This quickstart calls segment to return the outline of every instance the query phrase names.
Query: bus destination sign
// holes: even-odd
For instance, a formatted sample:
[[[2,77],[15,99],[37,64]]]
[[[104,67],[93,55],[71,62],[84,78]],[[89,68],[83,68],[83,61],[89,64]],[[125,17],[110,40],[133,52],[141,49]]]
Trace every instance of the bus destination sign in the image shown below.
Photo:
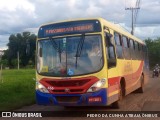
[[[101,27],[99,21],[97,20],[84,20],[82,21],[74,21],[61,23],[51,24],[43,26],[39,29],[38,36],[40,38],[46,37],[57,36],[63,35],[76,34],[88,33],[95,32],[99,32],[101,31]]]
[[[74,32],[79,31],[79,32],[82,31],[82,32],[85,31],[93,31],[93,25],[92,24],[89,24],[85,25],[80,25],[72,27],[70,27],[64,28],[66,27],[62,28],[50,29],[46,29],[45,32],[46,35],[58,33]]]

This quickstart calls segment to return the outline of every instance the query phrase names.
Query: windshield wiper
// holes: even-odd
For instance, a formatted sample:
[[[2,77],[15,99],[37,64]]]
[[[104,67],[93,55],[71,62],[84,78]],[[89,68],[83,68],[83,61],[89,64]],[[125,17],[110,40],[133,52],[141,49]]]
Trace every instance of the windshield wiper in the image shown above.
[[[75,66],[77,69],[77,64],[78,58],[79,56],[80,58],[83,47],[85,36],[85,34],[82,34],[82,35],[77,47],[76,56],[75,54],[76,60]]]
[[[59,54],[60,64],[61,62],[61,55],[62,51],[60,47],[60,42],[59,40],[59,45],[57,45],[57,44],[54,40],[53,38],[49,38],[55,50],[57,50],[57,51]]]

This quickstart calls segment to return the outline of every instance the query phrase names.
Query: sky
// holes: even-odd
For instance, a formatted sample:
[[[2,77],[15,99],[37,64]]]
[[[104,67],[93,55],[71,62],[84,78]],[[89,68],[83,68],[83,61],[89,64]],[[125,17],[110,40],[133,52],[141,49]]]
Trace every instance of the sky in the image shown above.
[[[125,8],[131,7],[135,7],[136,0],[33,0],[0,0],[0,50],[7,49],[7,45],[9,37],[12,34],[21,33],[25,31],[29,31],[37,34],[38,27],[42,24],[50,22],[55,22],[65,20],[81,18],[101,17],[120,26],[130,32],[131,30],[131,10],[125,10]],[[141,0],[140,8],[138,13],[135,31],[134,32],[136,36],[142,39],[151,38],[155,38],[160,37],[160,0]]]

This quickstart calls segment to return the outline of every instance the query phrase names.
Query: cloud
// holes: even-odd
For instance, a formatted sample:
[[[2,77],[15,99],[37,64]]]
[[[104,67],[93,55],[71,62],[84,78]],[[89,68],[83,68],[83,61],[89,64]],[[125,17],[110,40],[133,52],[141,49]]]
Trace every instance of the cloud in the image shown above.
[[[0,16],[1,20],[0,18],[0,33],[2,34],[15,33],[20,31],[27,27],[29,27],[35,23],[34,19],[36,16],[34,13],[34,7],[31,3],[26,0],[18,0],[14,1],[10,0],[6,0],[2,2],[1,0],[0,5],[0,14],[1,12]]]
[[[0,35],[0,50],[3,50],[8,48],[7,45],[8,41],[9,43],[8,37],[9,39],[9,35]]]
[[[17,8],[21,8],[29,11],[30,12],[34,11],[34,7],[31,3],[26,0],[15,0],[17,1],[9,0],[4,0],[6,1],[1,1],[0,8],[0,10],[4,10],[7,11],[5,10],[10,11],[16,11]]]
[[[137,0],[111,0],[113,1],[107,0],[33,0],[13,0],[5,0],[0,2],[0,27],[0,35],[5,37],[4,38],[0,37],[1,41],[7,37],[4,36],[14,33],[26,31],[37,32],[38,27],[42,24],[50,22],[53,22],[65,20],[77,18],[79,18],[103,17],[103,18],[116,23],[120,23],[130,31],[131,25],[131,11],[127,11],[126,12],[125,7],[135,7],[135,1]],[[160,2],[157,0],[141,0],[141,8],[140,8],[136,26],[135,32],[137,36],[142,38],[153,37],[157,37],[159,32],[160,32],[160,28],[158,27],[160,23],[160,15],[159,17],[160,9]],[[3,46],[4,44],[0,42],[0,46]],[[5,45],[8,41],[7,38],[5,43]],[[149,32],[150,34],[147,33]]]

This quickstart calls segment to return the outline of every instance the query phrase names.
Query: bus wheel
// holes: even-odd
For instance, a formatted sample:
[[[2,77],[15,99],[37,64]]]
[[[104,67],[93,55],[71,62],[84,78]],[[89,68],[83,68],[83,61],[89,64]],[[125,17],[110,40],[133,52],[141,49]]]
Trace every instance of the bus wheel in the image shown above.
[[[124,92],[123,94],[124,91],[122,85],[122,83],[120,86],[119,99],[120,100],[116,101],[113,103],[111,105],[112,108],[118,109],[122,107],[122,102],[123,96]]]
[[[144,78],[142,74],[140,79],[141,83],[141,87],[136,90],[137,93],[144,93]]]

